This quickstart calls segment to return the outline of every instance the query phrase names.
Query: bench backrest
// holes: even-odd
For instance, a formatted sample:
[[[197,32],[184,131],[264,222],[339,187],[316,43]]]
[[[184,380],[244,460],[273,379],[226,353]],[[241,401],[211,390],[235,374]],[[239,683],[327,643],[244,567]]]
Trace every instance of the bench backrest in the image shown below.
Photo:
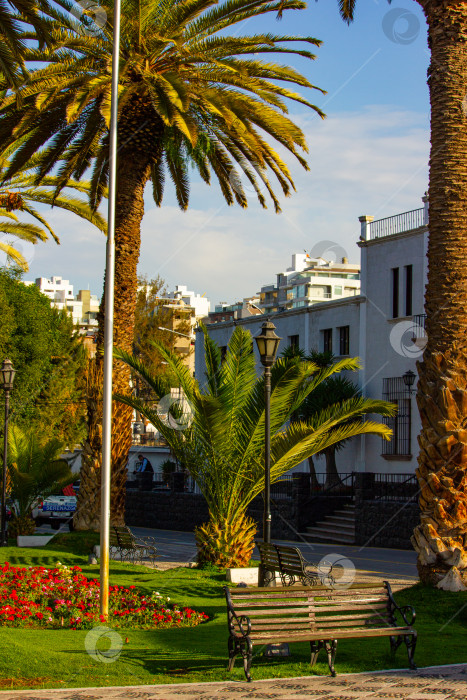
[[[275,545],[279,559],[281,569],[292,575],[300,576],[303,572],[304,564],[305,564],[301,553],[298,548],[294,547],[279,545]]]
[[[134,539],[133,535],[129,529],[125,526],[113,526],[112,530],[114,531],[118,542],[117,546],[123,549],[134,549]]]
[[[267,569],[271,571],[279,571],[280,567],[280,563],[278,553],[275,545],[262,542],[257,542],[256,544],[260,553],[261,560],[261,564]]]
[[[233,589],[225,588],[226,596],[237,616],[245,615],[249,617],[253,636],[262,636],[293,633],[300,634],[309,631],[325,630],[327,638],[332,638],[332,630],[388,628],[392,621],[388,593],[391,589],[386,581],[378,584],[367,584],[340,590],[331,590],[327,587],[288,587],[247,589],[243,588]],[[235,632],[240,632],[238,624],[233,617],[231,621]]]

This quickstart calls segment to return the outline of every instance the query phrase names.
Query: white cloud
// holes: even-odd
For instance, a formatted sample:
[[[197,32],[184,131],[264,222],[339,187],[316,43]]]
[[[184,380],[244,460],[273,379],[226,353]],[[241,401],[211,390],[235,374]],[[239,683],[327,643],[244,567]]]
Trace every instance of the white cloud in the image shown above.
[[[248,210],[226,207],[215,185],[210,188],[195,180],[192,188],[191,207],[187,213],[180,213],[170,195],[166,205],[157,210],[147,192],[146,212],[142,227],[142,244],[139,271],[150,276],[161,275],[169,285],[184,284],[206,295],[214,303],[220,300],[233,301],[258,291],[261,285],[274,280],[277,272],[289,266],[291,253],[309,250],[320,240],[333,240],[346,250],[351,261],[358,261],[359,214],[371,214],[379,218],[422,206],[420,199],[427,186],[427,166],[429,146],[428,116],[391,107],[369,106],[357,112],[340,113],[323,121],[313,118],[296,117],[306,134],[309,147],[310,173],[305,173],[298,164],[290,167],[298,190],[291,198],[282,198],[283,214],[275,215],[271,207],[266,212],[252,199]],[[61,234],[62,245],[58,248],[52,243],[39,245],[28,278],[61,274],[80,288],[90,286],[95,293],[101,293],[105,250],[103,235],[84,223],[56,209],[51,217]]]

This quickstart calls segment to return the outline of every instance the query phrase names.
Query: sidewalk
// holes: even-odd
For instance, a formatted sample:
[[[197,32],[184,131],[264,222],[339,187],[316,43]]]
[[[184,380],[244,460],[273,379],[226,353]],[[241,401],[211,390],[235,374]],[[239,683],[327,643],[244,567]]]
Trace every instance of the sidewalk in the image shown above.
[[[414,671],[401,670],[358,674],[343,674],[333,678],[329,676],[316,676],[258,681],[250,683],[234,682],[140,686],[46,690],[0,691],[0,700],[144,700],[169,700],[184,698],[198,700],[239,700],[246,698],[285,700],[347,700],[366,698],[394,700],[398,699],[417,700],[467,700],[467,664],[431,667]]]

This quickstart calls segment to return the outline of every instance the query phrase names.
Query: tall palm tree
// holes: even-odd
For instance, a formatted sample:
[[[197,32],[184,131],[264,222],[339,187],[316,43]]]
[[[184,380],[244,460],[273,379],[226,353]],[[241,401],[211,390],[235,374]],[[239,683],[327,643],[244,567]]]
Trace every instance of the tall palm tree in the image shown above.
[[[7,181],[0,185],[0,233],[35,244],[38,240],[46,241],[49,233],[58,244],[59,238],[44,216],[35,208],[34,204],[44,204],[72,212],[93,224],[102,231],[106,233],[106,222],[98,212],[93,211],[85,200],[68,193],[62,193],[56,197],[57,176],[49,176],[44,178],[40,187],[34,184],[34,179],[33,167],[40,157],[36,155],[11,178]],[[16,248],[13,241],[0,241],[0,249],[24,271],[28,271],[28,264],[21,252]],[[67,185],[69,189],[85,194],[89,194],[90,184],[84,181],[79,182],[70,180]],[[11,150],[0,155],[0,179],[9,165],[8,156],[12,154]],[[15,211],[27,214],[34,218],[40,225],[19,219]]]
[[[24,23],[34,26],[40,44],[44,44],[48,39],[45,20],[42,13],[47,10],[47,0],[0,0],[0,34],[2,38],[0,45],[0,73],[10,87],[18,87],[27,73],[25,69],[24,58],[26,51],[26,45],[24,30]]]
[[[246,566],[254,547],[255,522],[246,514],[248,504],[264,490],[264,378],[257,376],[252,338],[249,332],[237,326],[230,340],[225,358],[221,363],[221,350],[205,331],[205,356],[207,364],[207,381],[201,384],[193,378],[179,356],[158,343],[158,349],[176,376],[183,393],[182,405],[164,408],[161,401],[157,409],[131,396],[116,397],[146,417],[166,439],[173,453],[195,479],[208,503],[210,520],[196,530],[199,562],[227,566]],[[280,357],[272,367],[271,392],[271,482],[275,481],[306,458],[352,436],[371,433],[389,439],[391,431],[386,425],[369,420],[363,423],[360,416],[367,413],[393,415],[395,406],[384,401],[355,397],[317,412],[305,421],[290,422],[291,415],[331,376],[345,370],[351,371],[359,368],[358,359],[345,359],[323,369],[310,362]],[[141,376],[151,388],[155,396],[161,398],[168,394],[169,388],[164,380],[151,374],[136,358],[121,350],[115,354]]]
[[[418,366],[419,377],[417,399],[422,425],[417,473],[421,491],[420,499],[421,523],[414,531],[413,544],[418,554],[418,569],[421,580],[426,583],[456,588],[467,587],[467,434],[465,429],[467,378],[466,346],[467,340],[467,273],[465,263],[467,256],[467,109],[466,96],[467,74],[466,48],[467,26],[467,4],[463,2],[427,0],[417,0],[424,13],[428,27],[428,43],[431,53],[428,80],[431,109],[431,147],[429,167],[429,216],[428,279],[425,298],[427,342],[422,360]],[[351,22],[357,0],[338,0],[343,18]]]
[[[302,153],[307,150],[303,132],[286,116],[288,100],[306,105],[323,117],[321,110],[292,89],[293,85],[311,89],[315,87],[293,68],[259,58],[262,54],[299,55],[310,60],[315,57],[303,44],[320,45],[317,39],[260,33],[249,36],[227,36],[228,29],[248,19],[281,11],[305,9],[301,0],[126,0],[122,3],[122,27],[118,129],[119,156],[116,213],[115,297],[116,303],[114,342],[129,352],[132,348],[141,222],[144,209],[143,195],[146,184],[151,181],[154,200],[159,207],[162,202],[166,172],[174,184],[179,206],[186,210],[189,198],[189,165],[193,166],[205,182],[210,184],[212,172],[227,203],[248,206],[240,177],[241,171],[255,190],[259,202],[265,207],[268,197],[279,212],[280,204],[268,176],[272,176],[285,196],[295,188],[287,166],[265,137],[270,137],[308,169]],[[77,179],[92,165],[91,206],[97,207],[107,182],[113,24],[113,2],[105,0],[99,5],[107,14],[108,22],[99,35],[88,37],[77,21],[65,13],[73,8],[70,0],[56,0],[60,9],[49,8],[49,29],[55,44],[49,50],[28,50],[27,59],[40,67],[31,71],[28,82],[14,94],[7,94],[0,112],[0,143],[24,136],[27,140],[13,158],[7,175],[14,175],[40,146],[47,147],[38,171],[38,182],[54,169],[58,157],[64,159],[57,172],[59,190],[73,177]],[[90,439],[85,447],[77,527],[97,527],[99,522],[100,420],[102,357],[98,357],[89,389]],[[131,410],[126,406],[113,407],[114,440],[112,450],[112,509],[114,522],[123,522],[127,455],[131,444]],[[116,391],[125,391],[129,381],[129,368],[123,365],[113,371]],[[102,342],[103,310],[98,341]]]

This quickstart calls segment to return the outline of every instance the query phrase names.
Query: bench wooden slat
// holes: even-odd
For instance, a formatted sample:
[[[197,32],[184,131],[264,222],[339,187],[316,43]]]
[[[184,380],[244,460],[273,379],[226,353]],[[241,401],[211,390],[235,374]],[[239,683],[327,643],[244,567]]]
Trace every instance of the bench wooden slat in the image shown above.
[[[337,639],[393,636],[408,633],[414,633],[410,627],[392,628],[375,628],[364,630],[341,630],[337,629],[332,632],[328,630],[325,636],[319,630],[315,632],[312,631],[305,634],[298,632],[297,634],[285,632],[284,634],[278,634],[276,633],[269,635],[263,633],[251,634],[251,638],[254,643],[270,643],[297,642],[301,641],[305,642],[326,639]]]

